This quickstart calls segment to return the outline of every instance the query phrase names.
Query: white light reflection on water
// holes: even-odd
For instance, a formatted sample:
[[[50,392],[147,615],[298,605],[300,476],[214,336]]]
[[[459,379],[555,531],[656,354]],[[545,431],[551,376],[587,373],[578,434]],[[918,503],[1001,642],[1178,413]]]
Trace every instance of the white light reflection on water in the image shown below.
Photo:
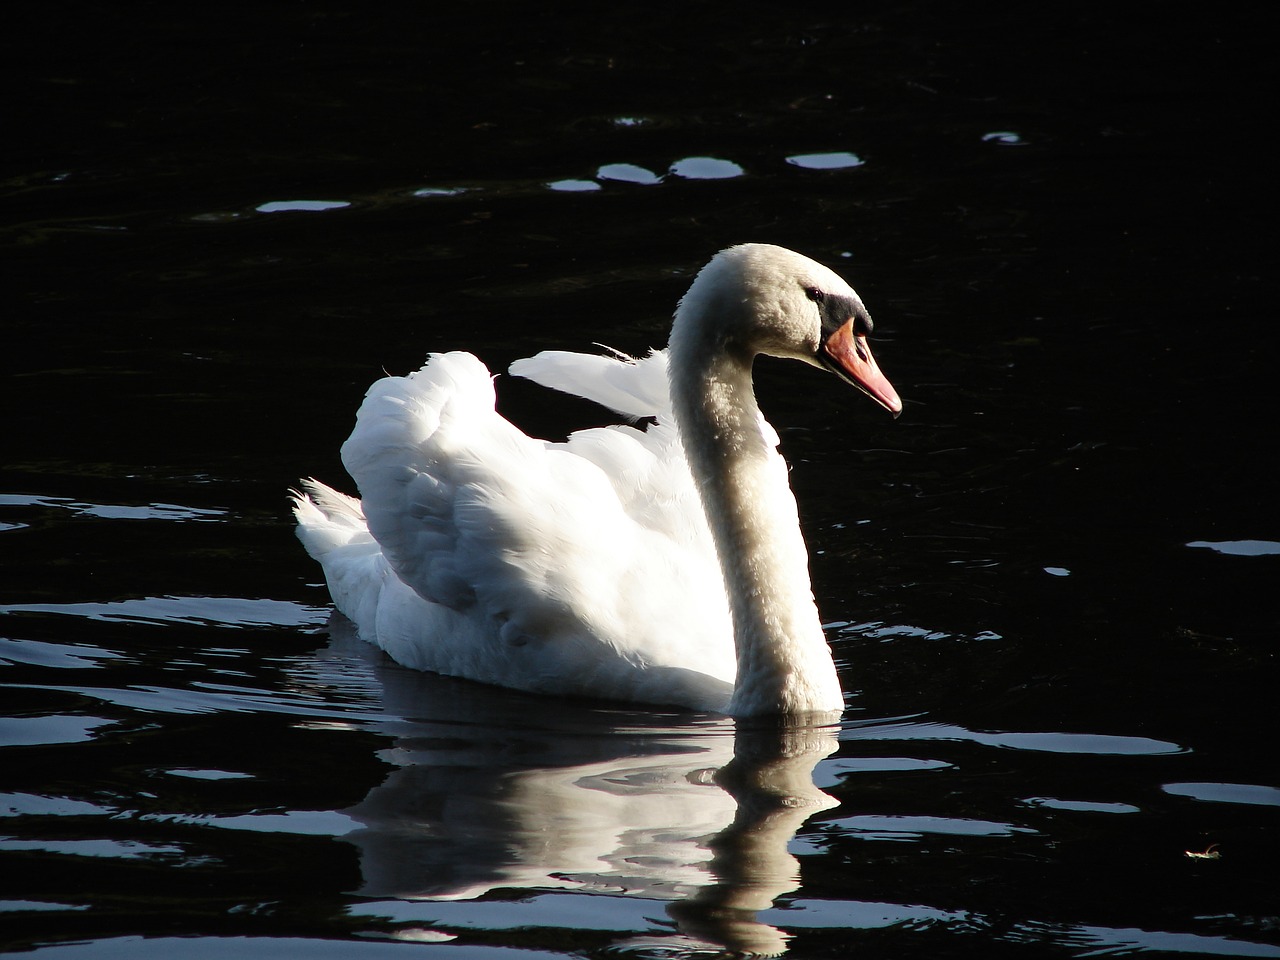
[[[100,728],[114,724],[113,720],[87,716],[41,715],[26,717],[0,717],[0,747],[46,745],[79,743],[91,740],[95,732]]]
[[[79,643],[67,644],[58,644],[35,640],[0,638],[0,665],[24,664],[55,669],[81,669],[101,666],[100,661],[106,661],[127,659],[123,654]]]
[[[703,180],[726,179],[742,176],[745,172],[741,166],[731,161],[712,157],[689,157],[674,162],[669,169],[673,175],[686,179]]]
[[[229,511],[215,508],[201,508],[169,503],[157,503],[134,505],[96,504],[69,498],[22,494],[0,494],[0,507],[65,509],[75,514],[105,519],[189,521],[214,521],[226,518]]]
[[[0,851],[37,851],[77,857],[97,857],[125,860],[182,854],[184,850],[180,846],[129,840],[93,839],[28,840],[8,838],[0,838]]]
[[[280,960],[405,960],[414,948],[391,940],[367,942],[316,937],[231,936],[167,937],[120,936],[40,947],[40,960],[123,960],[173,960],[176,956],[188,960],[247,960],[251,958],[272,958]],[[564,951],[506,947],[487,944],[451,944],[448,949],[451,960],[562,960]]]
[[[425,187],[412,191],[412,196],[421,198],[438,197],[454,197],[469,192],[469,188],[461,187],[444,188],[438,187]]]
[[[1075,950],[1073,955],[1086,957],[1123,956],[1145,953],[1182,953],[1212,956],[1273,958],[1280,957],[1280,946],[1222,936],[1182,932],[1084,925],[1058,924],[1035,920],[1014,921],[1000,939],[1012,943],[1060,946]],[[920,904],[862,901],[820,901],[800,899],[790,903],[782,915],[794,930],[833,928],[877,929],[896,926],[919,933],[942,926],[959,933],[989,931],[1005,925],[1007,919],[961,910],[947,910]],[[769,911],[761,916],[773,919]]]
[[[79,904],[75,905],[52,902],[47,902],[24,900],[0,900],[0,912],[27,912],[50,911],[79,911],[91,909],[89,904]]]
[[[1164,784],[1161,789],[1168,794],[1209,802],[1271,806],[1280,808],[1280,788],[1254,784],[1208,782],[1184,782]]]
[[[591,180],[575,179],[565,179],[551,182],[547,184],[549,189],[559,192],[590,192],[602,190],[601,184]]]
[[[653,185],[661,182],[662,178],[651,170],[632,163],[613,163],[601,166],[597,172],[597,178],[604,180],[620,181],[644,185]]]
[[[1016,925],[1009,938],[1014,941],[1034,942],[1057,941],[1066,946],[1087,950],[1076,955],[1085,957],[1124,956],[1146,953],[1181,953],[1212,956],[1270,958],[1280,957],[1280,947],[1223,936],[1132,928],[1113,928],[1089,925],[1067,926],[1024,922]]]
[[[1030,797],[1021,801],[1026,805],[1039,808],[1044,808],[1069,812],[1090,812],[1112,814],[1129,814],[1141,812],[1141,808],[1128,803],[1105,801],[1090,801],[1070,800],[1048,797]]]
[[[815,784],[823,789],[835,786],[843,781],[846,774],[874,774],[927,771],[952,768],[953,764],[947,761],[928,758],[900,757],[861,757],[855,756],[830,759],[819,766],[814,775]]]
[[[995,837],[1007,837],[1016,834],[1034,834],[1038,832],[1032,828],[1003,822],[958,818],[912,815],[860,815],[827,821],[849,837],[865,840],[914,841],[928,835]]]
[[[88,698],[145,714],[195,715],[225,713],[264,713],[328,719],[343,721],[384,719],[376,710],[366,713],[334,703],[320,693],[309,694],[304,692],[282,694],[274,690],[221,684],[199,683],[192,686],[204,689],[188,689],[150,685],[123,687],[63,685],[43,684],[38,689],[60,692]],[[32,729],[49,737],[57,721],[78,719],[43,716],[20,721],[0,717],[0,745],[4,745],[6,725],[21,722],[30,724]],[[84,717],[90,724],[79,739],[90,739],[89,732],[112,721]],[[36,740],[31,742],[76,742],[75,740]]]
[[[263,213],[292,212],[320,212],[349,207],[353,205],[348,201],[310,200],[268,201],[255,207],[258,212]]]
[[[1280,555],[1280,542],[1250,539],[1248,540],[1222,541],[1215,542],[1209,541],[1193,541],[1186,544],[1187,547],[1210,549],[1220,554],[1234,556],[1257,556]]]
[[[985,630],[967,635],[907,624],[895,624],[882,621],[853,622],[848,621],[831,621],[823,624],[823,629],[837,631],[842,635],[873,639],[888,642],[901,638],[928,640],[968,640],[983,641],[1000,640],[1004,637],[995,631]]]
[[[868,726],[850,725],[841,732],[841,740],[908,740],[968,741],[992,747],[1037,752],[1102,756],[1153,756],[1184,753],[1185,748],[1175,743],[1148,738],[1105,734],[1055,732],[973,731],[958,725],[940,722],[907,720],[903,721],[877,722]]]
[[[163,624],[211,625],[235,628],[274,626],[320,626],[329,616],[328,609],[291,601],[229,597],[165,596],[101,602],[41,603],[0,605],[0,614],[49,614],[79,617],[94,621]]]
[[[1011,131],[994,131],[984,134],[981,138],[983,142],[994,143],[1000,146],[1021,146],[1027,142],[1018,133]]]
[[[147,813],[133,818],[139,821],[165,823],[258,832],[316,836],[342,837],[360,828],[361,824],[341,812],[326,810],[291,810],[280,813],[267,813],[232,815],[179,814],[169,813]]]
[[[786,157],[786,163],[807,169],[818,170],[845,169],[863,166],[866,162],[856,154],[849,152],[830,152],[826,153],[803,154]]]
[[[114,808],[91,802],[58,796],[47,796],[23,793],[0,794],[0,818],[18,816],[106,816],[117,812]]]
[[[179,768],[164,771],[167,775],[191,779],[212,781],[234,779],[251,779],[253,775],[247,773],[206,769],[186,769]]]

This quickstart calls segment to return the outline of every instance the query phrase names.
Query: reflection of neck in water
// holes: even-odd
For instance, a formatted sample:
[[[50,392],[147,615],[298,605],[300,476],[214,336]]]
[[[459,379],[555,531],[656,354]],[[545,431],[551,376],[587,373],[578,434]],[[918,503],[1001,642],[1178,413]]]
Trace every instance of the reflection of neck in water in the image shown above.
[[[346,838],[360,848],[364,896],[424,900],[471,899],[501,888],[574,890],[670,900],[669,912],[690,948],[708,940],[717,947],[760,954],[785,952],[786,934],[755,920],[755,913],[798,886],[798,864],[786,847],[806,817],[835,803],[812,783],[813,766],[837,747],[834,727],[734,724],[730,721],[660,717],[560,704],[546,707],[537,726],[529,722],[529,700],[512,704],[512,694],[382,666],[375,668],[390,711],[408,694],[417,713],[427,710],[440,719],[396,723],[397,744],[380,755],[399,767],[349,813],[365,827]],[[657,944],[664,938],[638,937],[628,942]]]
[[[714,856],[709,868],[716,881],[684,901],[671,904],[667,911],[690,937],[712,940],[740,953],[771,956],[785,953],[787,934],[756,919],[756,913],[771,906],[776,898],[799,888],[799,863],[786,848],[803,822],[814,813],[834,806],[837,802],[816,787],[811,776],[816,763],[836,748],[835,734],[830,728],[797,726],[752,729],[740,726],[735,740],[735,758],[718,772],[715,780],[738,804],[733,822],[710,841]]]

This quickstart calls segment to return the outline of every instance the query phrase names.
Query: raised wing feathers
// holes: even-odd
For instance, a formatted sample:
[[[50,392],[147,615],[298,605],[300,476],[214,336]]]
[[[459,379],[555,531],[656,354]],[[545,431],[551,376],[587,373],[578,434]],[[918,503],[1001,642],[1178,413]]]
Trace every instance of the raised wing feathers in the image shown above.
[[[468,353],[437,354],[416,374],[380,380],[368,393],[343,452],[344,463],[360,487],[369,528],[395,575],[425,600],[482,617],[503,644],[548,643],[603,644],[630,661],[684,665],[704,657],[717,675],[732,677],[732,644],[707,639],[707,635],[730,637],[722,582],[693,484],[672,426],[664,422],[645,431],[623,426],[582,432],[560,445],[529,438],[495,412],[493,385],[487,369]],[[594,365],[600,383],[612,378],[615,399],[626,396],[655,410],[663,401],[643,379],[629,389],[625,372],[641,366],[604,358],[586,358],[612,364],[624,373]]]

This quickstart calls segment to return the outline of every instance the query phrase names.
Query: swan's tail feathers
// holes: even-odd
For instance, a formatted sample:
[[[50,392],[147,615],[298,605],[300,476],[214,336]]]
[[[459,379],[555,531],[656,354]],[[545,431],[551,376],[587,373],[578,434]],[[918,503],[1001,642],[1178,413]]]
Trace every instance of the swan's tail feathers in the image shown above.
[[[376,624],[379,602],[388,574],[386,563],[376,542],[368,531],[360,501],[332,489],[317,481],[308,479],[299,483],[301,489],[289,491],[298,523],[297,535],[310,555],[320,563],[332,598],[337,609],[354,622],[361,636],[371,642],[378,643]]]
[[[665,351],[655,351],[647,357],[636,360],[620,354],[612,357],[582,354],[562,351],[543,351],[533,357],[515,361],[509,368],[510,373],[533,381],[549,388],[579,396],[600,404],[624,416],[632,418],[659,417],[669,414],[670,404]]]
[[[368,536],[368,530],[360,501],[337,491],[313,479],[308,478],[299,482],[299,489],[290,490],[293,512],[298,524],[297,534],[312,558],[323,563],[325,557],[335,549],[346,545],[360,535]]]

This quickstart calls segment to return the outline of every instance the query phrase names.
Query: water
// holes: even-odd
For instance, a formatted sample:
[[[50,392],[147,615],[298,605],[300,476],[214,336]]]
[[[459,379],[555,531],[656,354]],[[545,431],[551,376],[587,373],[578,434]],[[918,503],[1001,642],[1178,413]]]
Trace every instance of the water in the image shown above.
[[[49,957],[597,956],[682,957],[730,949],[807,956],[1280,956],[1275,871],[1280,790],[1273,730],[1280,522],[1274,503],[1269,157],[1260,144],[1274,14],[1240,5],[1204,21],[1086,6],[968,10],[879,2],[831,16],[697,6],[673,16],[597,7],[512,15],[471,8],[397,16],[312,3],[236,16],[166,7],[124,21],[67,5],[20,16],[5,39],[23,82],[7,89],[3,196],[5,460],[0,468],[0,945]],[[897,422],[816,372],[763,362],[758,389],[792,464],[819,600],[850,704],[839,730],[774,732],[681,713],[550,702],[400,670],[348,635],[290,530],[283,490],[305,474],[342,484],[337,451],[370,380],[415,367],[427,351],[467,347],[497,369],[542,347],[660,346],[672,305],[712,251],[747,238],[784,243],[826,261],[853,280],[876,318],[877,356],[908,404]],[[551,436],[604,419],[598,410],[501,380],[502,408],[529,431]]]

